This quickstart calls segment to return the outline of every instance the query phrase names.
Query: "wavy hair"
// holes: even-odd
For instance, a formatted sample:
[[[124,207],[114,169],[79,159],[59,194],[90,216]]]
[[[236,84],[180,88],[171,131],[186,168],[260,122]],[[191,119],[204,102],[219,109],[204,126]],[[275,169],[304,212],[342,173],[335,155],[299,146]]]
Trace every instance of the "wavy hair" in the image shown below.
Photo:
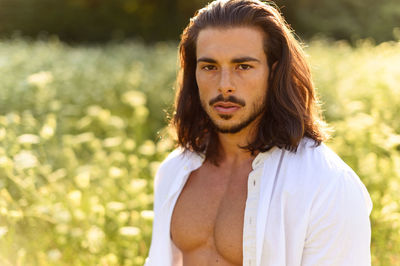
[[[305,55],[300,44],[295,38],[290,28],[273,3],[254,0],[217,0],[198,10],[182,33],[179,48],[180,71],[177,80],[177,89],[175,99],[174,112],[171,122],[177,133],[178,145],[188,150],[205,154],[207,159],[217,164],[219,145],[217,132],[211,120],[201,106],[198,88],[195,75],[196,67],[196,42],[200,31],[208,27],[227,28],[245,26],[260,28],[265,33],[263,46],[269,68],[276,62],[274,69],[271,73],[266,91],[266,103],[265,108],[257,128],[257,135],[253,142],[242,148],[247,149],[253,154],[257,151],[264,152],[275,146],[292,151],[296,151],[300,141],[304,137],[310,137],[318,145],[328,137],[322,118],[309,67],[305,59]]]

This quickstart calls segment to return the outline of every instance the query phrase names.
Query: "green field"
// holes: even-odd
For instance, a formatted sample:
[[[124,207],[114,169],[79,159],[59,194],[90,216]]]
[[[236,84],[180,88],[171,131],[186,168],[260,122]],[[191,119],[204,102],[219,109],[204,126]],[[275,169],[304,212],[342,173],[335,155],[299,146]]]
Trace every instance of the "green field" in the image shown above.
[[[44,41],[31,41],[15,39],[0,41],[0,265],[142,265],[147,254],[151,238],[153,177],[158,165],[174,145],[165,127],[174,93],[174,82],[177,70],[177,43],[161,43],[150,46],[135,42],[97,46],[68,46],[55,39]],[[400,43],[383,43],[377,46],[368,41],[360,41],[356,47],[351,47],[345,43],[316,40],[309,43],[306,49],[326,118],[335,131],[329,145],[356,171],[370,192],[374,205],[371,216],[372,232],[372,265],[400,265]]]

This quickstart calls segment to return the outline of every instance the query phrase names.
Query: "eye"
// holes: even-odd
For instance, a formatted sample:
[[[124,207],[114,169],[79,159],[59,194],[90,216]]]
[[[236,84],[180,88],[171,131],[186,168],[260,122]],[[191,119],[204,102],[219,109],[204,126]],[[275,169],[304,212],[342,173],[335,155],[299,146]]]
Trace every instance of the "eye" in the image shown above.
[[[207,71],[214,70],[217,68],[213,65],[206,65],[200,68]]]
[[[253,67],[247,64],[240,64],[239,66],[238,64],[238,69],[243,70],[248,70],[252,68]]]

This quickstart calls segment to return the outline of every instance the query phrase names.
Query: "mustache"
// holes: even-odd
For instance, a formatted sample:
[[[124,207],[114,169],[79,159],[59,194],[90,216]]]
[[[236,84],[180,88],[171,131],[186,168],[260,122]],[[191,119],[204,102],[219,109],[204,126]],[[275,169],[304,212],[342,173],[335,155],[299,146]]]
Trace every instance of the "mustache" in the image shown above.
[[[244,100],[239,99],[234,96],[231,95],[229,96],[225,99],[224,98],[222,95],[223,94],[221,94],[216,97],[212,99],[209,101],[209,105],[211,106],[217,102],[229,102],[237,104],[243,107],[246,105]]]

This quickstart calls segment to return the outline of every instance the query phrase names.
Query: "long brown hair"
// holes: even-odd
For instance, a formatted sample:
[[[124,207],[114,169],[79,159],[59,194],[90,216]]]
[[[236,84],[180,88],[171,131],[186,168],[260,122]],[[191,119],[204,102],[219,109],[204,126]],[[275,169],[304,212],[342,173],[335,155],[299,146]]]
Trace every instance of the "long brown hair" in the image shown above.
[[[263,152],[275,146],[296,152],[300,140],[305,136],[314,140],[317,146],[329,136],[323,130],[325,124],[321,117],[320,110],[311,77],[310,71],[300,44],[293,35],[292,31],[278,11],[271,2],[266,3],[255,0],[218,0],[197,11],[183,32],[179,46],[180,71],[177,81],[177,89],[175,101],[175,110],[171,124],[176,130],[179,145],[188,150],[200,153],[205,153],[207,158],[214,163],[218,163],[218,137],[216,129],[201,105],[195,74],[196,68],[196,43],[200,30],[210,27],[216,27],[220,28],[242,26],[259,27],[265,33],[264,48],[270,70],[275,62],[276,64],[269,80],[265,110],[258,125],[257,136],[253,142],[242,148],[249,150],[253,154],[257,151]]]

